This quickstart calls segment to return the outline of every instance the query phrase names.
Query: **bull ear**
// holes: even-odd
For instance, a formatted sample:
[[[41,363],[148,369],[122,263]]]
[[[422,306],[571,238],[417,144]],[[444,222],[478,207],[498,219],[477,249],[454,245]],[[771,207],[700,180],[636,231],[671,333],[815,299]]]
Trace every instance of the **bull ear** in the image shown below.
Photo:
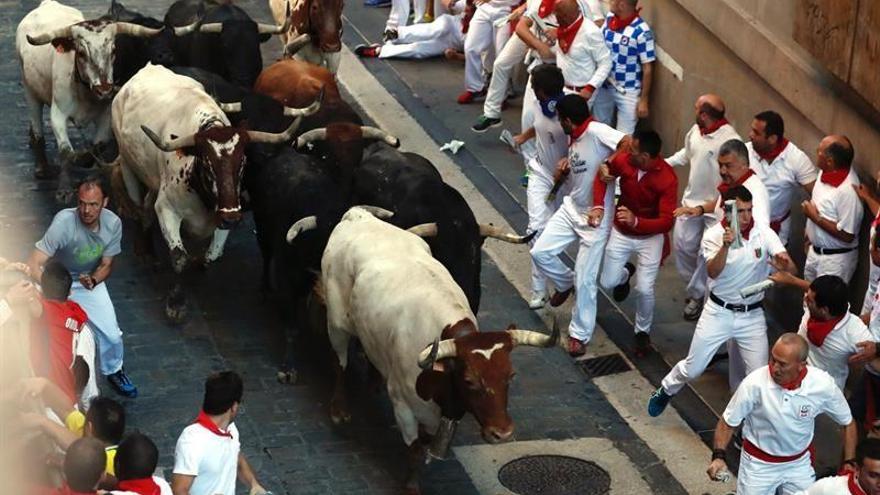
[[[72,51],[75,49],[75,46],[72,38],[54,38],[51,43],[58,53],[62,53]]]

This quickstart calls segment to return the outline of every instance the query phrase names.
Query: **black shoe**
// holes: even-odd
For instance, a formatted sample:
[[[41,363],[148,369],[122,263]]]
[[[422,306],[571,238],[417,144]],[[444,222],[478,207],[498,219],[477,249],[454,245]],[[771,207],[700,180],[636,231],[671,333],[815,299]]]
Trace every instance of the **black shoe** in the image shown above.
[[[478,133],[482,133],[493,127],[501,126],[501,119],[489,117],[482,114],[478,119],[476,123],[471,127],[472,131]]]
[[[612,295],[614,300],[618,302],[625,300],[628,296],[631,289],[630,284],[630,280],[633,275],[635,271],[635,267],[632,263],[628,262],[624,266],[628,273],[626,281],[618,286],[614,287]]]
[[[138,394],[137,388],[131,381],[123,369],[120,370],[110,375],[106,375],[107,380],[116,393],[128,398],[136,398]]]
[[[398,38],[398,31],[396,30],[389,29],[384,31],[382,41],[383,39],[383,43],[385,43],[399,39]]]
[[[635,353],[637,357],[644,357],[648,355],[651,350],[651,346],[650,337],[648,333],[644,332],[637,332],[635,335]]]

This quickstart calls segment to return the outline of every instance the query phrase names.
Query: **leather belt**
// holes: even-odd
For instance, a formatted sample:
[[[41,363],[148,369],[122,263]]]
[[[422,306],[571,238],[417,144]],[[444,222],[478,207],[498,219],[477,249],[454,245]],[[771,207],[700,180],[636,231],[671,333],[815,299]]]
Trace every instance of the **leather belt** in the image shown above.
[[[565,84],[565,88],[572,90],[579,93],[581,91],[588,86],[585,85],[583,86],[576,86]]]
[[[716,304],[726,309],[736,312],[748,312],[757,309],[761,308],[763,305],[763,301],[759,301],[748,305],[744,304],[736,304],[728,303],[719,298],[715,294],[710,292],[709,299]]]
[[[845,248],[821,248],[814,245],[811,246],[814,253],[821,255],[827,255],[842,254],[850,252],[858,249],[857,247]]]

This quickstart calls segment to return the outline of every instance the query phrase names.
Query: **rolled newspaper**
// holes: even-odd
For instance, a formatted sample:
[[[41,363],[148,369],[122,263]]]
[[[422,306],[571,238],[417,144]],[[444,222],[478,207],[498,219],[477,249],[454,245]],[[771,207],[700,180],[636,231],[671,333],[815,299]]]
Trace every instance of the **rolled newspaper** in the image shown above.
[[[729,482],[732,477],[730,472],[726,470],[720,470],[714,475],[713,480],[718,482],[725,483]]]
[[[516,144],[512,133],[508,129],[504,129],[501,133],[499,139],[510,147],[513,151],[517,153],[521,153],[520,146]]]
[[[774,286],[774,282],[769,279],[757,283],[746,287],[740,290],[740,296],[745,299],[751,296],[765,291]]]
[[[738,217],[738,212],[735,200],[728,200],[724,202],[724,209],[729,228],[734,232],[734,239],[730,247],[732,249],[737,249],[743,247]]]

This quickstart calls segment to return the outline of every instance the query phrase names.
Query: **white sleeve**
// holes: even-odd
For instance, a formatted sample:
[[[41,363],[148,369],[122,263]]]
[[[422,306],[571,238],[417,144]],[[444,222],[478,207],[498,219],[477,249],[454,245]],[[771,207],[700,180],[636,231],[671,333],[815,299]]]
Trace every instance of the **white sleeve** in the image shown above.
[[[764,229],[766,247],[770,255],[774,256],[781,253],[786,252],[785,246],[781,241],[777,234],[770,228]]]
[[[744,419],[749,415],[754,408],[756,402],[757,392],[756,388],[760,385],[754,383],[754,379],[750,380],[749,377],[754,376],[754,370],[739,386],[723,412],[722,417],[726,424],[734,428],[739,427]],[[759,368],[757,371],[764,368]]]
[[[583,4],[581,7],[583,11],[584,17],[593,21],[603,20],[605,18],[605,14],[602,8],[601,0],[584,0],[586,4],[587,10],[583,10]]]
[[[701,250],[705,260],[710,260],[714,258],[720,250],[723,245],[723,229],[721,228],[719,223],[707,230],[704,235],[701,244]]]
[[[817,481],[806,490],[795,492],[795,495],[839,495],[842,493],[839,488],[840,488],[838,477],[826,477]]]
[[[836,384],[830,376],[827,376],[829,384],[827,396],[822,407],[822,411],[829,415],[836,423],[842,426],[849,425],[853,420],[852,414],[846,399],[841,389]]]
[[[616,150],[619,143],[626,135],[626,134],[610,126],[601,123],[591,124],[589,131],[597,137],[602,144],[612,150],[612,152]]]
[[[82,392],[80,400],[84,410],[87,410],[92,398],[96,397],[100,394],[97,384],[97,372],[95,362],[96,351],[94,335],[88,324],[84,324],[82,329],[77,335],[74,354],[83,358],[89,367],[89,376],[88,381]]]
[[[859,317],[855,315],[850,316],[859,320],[850,333],[850,337],[851,352],[856,353],[860,350],[855,344],[868,341],[876,343],[877,339],[861,321]]]
[[[847,189],[841,192],[836,196],[837,201],[835,207],[838,213],[838,221],[836,227],[842,231],[851,234],[858,234],[863,216],[863,206],[856,193],[849,185],[844,185]]]
[[[798,183],[804,185],[817,181],[818,170],[805,153],[801,152],[793,162],[792,165],[792,171]]]
[[[6,323],[11,317],[13,313],[8,303],[5,299],[0,299],[0,326]]]
[[[595,71],[587,84],[592,86],[597,89],[603,85],[611,72],[612,66],[611,53],[606,44],[601,30],[594,26],[588,35],[587,40],[587,50],[597,65]]]
[[[680,166],[685,166],[690,164],[690,148],[689,146],[691,133],[693,132],[693,128],[687,132],[685,136],[685,145],[677,152],[665,160],[673,167]]]
[[[173,471],[174,474],[178,474],[192,476],[198,476],[202,453],[202,448],[196,440],[189,435],[189,429],[184,429],[177,441],[175,449],[175,461]]]

